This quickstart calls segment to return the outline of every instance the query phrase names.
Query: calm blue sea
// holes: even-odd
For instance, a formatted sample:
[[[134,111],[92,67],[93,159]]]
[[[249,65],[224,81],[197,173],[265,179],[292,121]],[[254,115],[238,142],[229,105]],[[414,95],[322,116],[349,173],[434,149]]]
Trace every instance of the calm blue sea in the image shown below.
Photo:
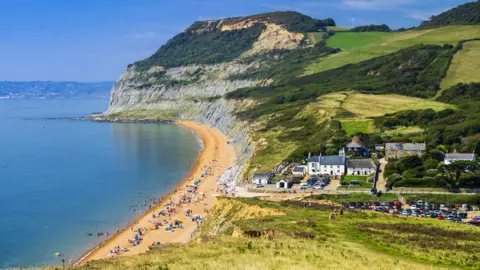
[[[136,217],[131,208],[151,196],[161,196],[172,190],[187,174],[201,147],[196,137],[188,130],[177,126],[164,124],[139,124],[97,123],[86,121],[58,120],[48,120],[47,117],[76,117],[107,110],[108,100],[0,100],[0,269],[15,266],[41,266],[61,263],[55,252],[64,252],[66,261],[77,258],[104,238],[97,238],[96,231],[114,231]],[[94,232],[94,237],[86,234]]]

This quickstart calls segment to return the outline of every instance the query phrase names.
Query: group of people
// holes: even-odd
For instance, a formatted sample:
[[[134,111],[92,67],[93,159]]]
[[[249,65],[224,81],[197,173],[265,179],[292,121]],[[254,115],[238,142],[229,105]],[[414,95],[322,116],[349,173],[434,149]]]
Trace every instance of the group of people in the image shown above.
[[[122,252],[128,252],[128,249],[124,248],[126,249],[119,247],[121,246],[116,246],[114,249],[109,251],[109,256],[117,256]]]
[[[190,184],[186,185],[184,189],[179,190],[175,190],[174,195],[169,198],[165,203],[163,197],[158,197],[152,196],[143,202],[143,207],[151,210],[157,205],[163,206],[161,210],[156,210],[151,213],[151,219],[147,221],[155,231],[163,227],[166,232],[175,232],[176,229],[184,229],[183,221],[179,219],[174,219],[178,212],[178,208],[185,208],[184,213],[188,221],[195,222],[198,227],[205,217],[198,214],[194,215],[191,206],[195,206],[201,203],[208,207],[208,196],[207,192],[199,192],[199,186],[204,177],[215,176],[216,172],[221,170],[220,166],[216,164],[217,160],[212,160],[202,168],[203,173],[200,176],[198,180],[190,179]],[[144,236],[149,230],[148,228],[139,228],[134,226],[130,229],[134,235],[128,241],[131,247],[137,246],[141,244]],[[116,256],[123,252],[129,250],[118,246],[109,251],[109,256]],[[137,200],[137,204],[131,208],[138,214],[142,204]],[[161,243],[157,241],[152,243],[149,248],[158,247]],[[226,192],[226,188],[223,186],[216,191]],[[206,214],[210,213],[210,209],[205,207],[203,212]],[[215,188],[209,191],[214,192]]]

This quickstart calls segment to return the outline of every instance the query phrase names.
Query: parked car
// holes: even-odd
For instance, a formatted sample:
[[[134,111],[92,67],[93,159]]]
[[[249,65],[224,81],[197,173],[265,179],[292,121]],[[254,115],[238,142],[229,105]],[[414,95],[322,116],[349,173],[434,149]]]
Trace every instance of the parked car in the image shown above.
[[[415,205],[411,205],[411,210],[416,210],[417,208],[417,206]]]
[[[302,183],[299,185],[300,189],[306,189],[311,188],[309,187],[311,186],[306,183]]]
[[[466,219],[468,216],[468,214],[466,213],[458,213],[458,216],[462,219]]]
[[[254,187],[257,188],[263,188],[264,186],[265,185],[258,184]]]
[[[352,185],[361,185],[361,183],[356,180],[351,180],[350,183]]]

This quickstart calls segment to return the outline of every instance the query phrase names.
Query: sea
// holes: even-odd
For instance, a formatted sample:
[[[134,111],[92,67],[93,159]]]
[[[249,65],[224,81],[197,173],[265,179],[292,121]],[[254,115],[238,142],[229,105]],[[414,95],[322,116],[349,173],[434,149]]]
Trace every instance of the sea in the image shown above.
[[[108,99],[52,99],[48,100],[0,100],[0,269],[12,267],[37,267],[49,265],[61,265],[64,258],[66,264],[77,259],[107,237],[97,236],[98,232],[113,232],[124,227],[136,217],[135,209],[142,211],[146,210],[145,201],[152,196],[158,198],[172,191],[188,174],[202,147],[200,141],[190,130],[172,124],[104,123],[70,119],[108,110]],[[62,253],[62,258],[55,254]]]

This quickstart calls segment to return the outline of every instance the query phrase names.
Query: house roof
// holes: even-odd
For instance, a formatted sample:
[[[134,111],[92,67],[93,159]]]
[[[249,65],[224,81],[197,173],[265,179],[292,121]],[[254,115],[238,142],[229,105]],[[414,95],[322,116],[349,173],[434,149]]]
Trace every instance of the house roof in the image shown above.
[[[472,153],[450,153],[445,155],[445,159],[456,160],[475,160],[475,155]]]
[[[350,159],[348,162],[348,168],[369,168],[374,169],[377,167],[371,159]]]
[[[424,151],[426,147],[426,144],[424,143],[386,143],[386,150],[397,151]]]
[[[305,171],[305,167],[303,166],[297,166],[293,168],[293,172],[303,172]]]
[[[310,157],[306,160],[309,162],[320,162],[320,156],[313,156],[311,157]]]
[[[314,162],[319,163],[322,165],[345,165],[346,161],[346,157],[344,156],[340,156],[336,155],[338,156],[313,156],[307,159],[309,160],[306,161],[310,162]]]
[[[270,173],[257,173],[259,174],[254,174],[254,178],[268,178],[272,177],[272,174]]]
[[[361,148],[365,146],[360,142],[353,142],[353,141],[349,143],[345,146],[348,148]]]
[[[323,165],[345,165],[346,161],[346,160],[345,156],[321,156],[320,159],[320,164]]]

